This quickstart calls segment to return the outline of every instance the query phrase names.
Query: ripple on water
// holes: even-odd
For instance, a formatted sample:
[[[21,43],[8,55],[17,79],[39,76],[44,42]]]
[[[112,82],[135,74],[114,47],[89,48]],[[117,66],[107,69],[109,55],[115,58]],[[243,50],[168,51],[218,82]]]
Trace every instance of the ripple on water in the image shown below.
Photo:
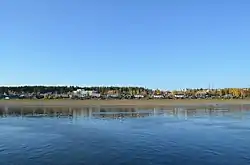
[[[6,151],[6,147],[2,144],[2,146],[0,143],[0,154],[4,153]]]
[[[55,118],[36,118],[19,120],[11,118],[5,118],[3,123],[0,118],[0,128],[2,132],[0,135],[0,164],[11,162],[8,164],[53,164],[57,165],[70,164],[89,164],[93,165],[98,164],[108,165],[117,164],[140,164],[138,165],[159,164],[201,164],[205,165],[212,164],[218,165],[223,164],[229,165],[234,164],[247,165],[250,160],[249,158],[250,142],[249,138],[250,134],[249,122],[246,120],[240,120],[237,118],[233,118],[234,114],[225,116],[213,117],[206,114],[196,114],[196,115],[184,117],[168,116],[154,116],[142,118],[109,119],[97,118],[79,119]],[[232,112],[226,112],[231,114]]]
[[[1,125],[0,128],[0,130],[4,132],[5,133],[10,133],[19,131],[23,131],[27,129],[27,128],[19,126],[4,125]]]

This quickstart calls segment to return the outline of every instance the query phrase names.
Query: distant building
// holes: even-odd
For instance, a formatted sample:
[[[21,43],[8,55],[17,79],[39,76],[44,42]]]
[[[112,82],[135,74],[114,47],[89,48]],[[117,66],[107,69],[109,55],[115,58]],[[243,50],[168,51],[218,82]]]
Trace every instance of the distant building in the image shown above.
[[[144,95],[134,95],[134,98],[139,98],[137,99],[144,98]]]
[[[162,95],[153,95],[152,97],[157,99],[164,98],[164,96]]]
[[[108,94],[107,97],[110,98],[119,98],[119,94]]]
[[[228,99],[233,98],[233,95],[231,94],[227,94],[222,97]]]
[[[184,94],[175,94],[174,97],[178,99],[182,99],[186,97],[185,96]]]
[[[207,91],[197,91],[195,95],[195,96],[199,98],[203,98],[207,97],[208,93]]]
[[[96,92],[92,92],[90,96],[92,97],[96,97],[97,98],[101,97],[101,94]]]
[[[83,89],[78,89],[75,91],[73,91],[73,95],[75,96],[82,97],[99,97],[102,95],[96,91],[87,91]]]
[[[7,100],[11,99],[7,96],[3,99]]]

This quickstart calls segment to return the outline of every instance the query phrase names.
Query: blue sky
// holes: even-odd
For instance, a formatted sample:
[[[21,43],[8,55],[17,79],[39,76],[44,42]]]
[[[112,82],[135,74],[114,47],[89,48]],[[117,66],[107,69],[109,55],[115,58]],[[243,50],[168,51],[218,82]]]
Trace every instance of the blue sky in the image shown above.
[[[248,65],[250,61],[250,0],[244,0],[191,0],[187,1],[181,0],[145,0],[74,0],[70,1],[62,0],[1,0],[0,5],[0,54],[1,60],[0,85],[21,85],[26,84],[65,85],[139,85],[151,88],[172,89],[201,87],[206,88],[210,84],[217,88],[224,87],[250,87],[250,69]]]

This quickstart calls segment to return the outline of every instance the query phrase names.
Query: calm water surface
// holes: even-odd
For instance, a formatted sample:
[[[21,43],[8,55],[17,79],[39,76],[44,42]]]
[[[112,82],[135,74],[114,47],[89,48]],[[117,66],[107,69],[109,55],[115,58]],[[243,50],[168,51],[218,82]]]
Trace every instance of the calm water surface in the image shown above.
[[[178,108],[167,109],[167,108],[144,109],[126,108],[68,108],[15,108],[1,107],[0,112],[0,165],[7,165],[78,165],[82,164],[91,165],[115,165],[120,164],[137,165],[164,165],[168,164],[175,165],[179,164],[192,165],[196,164],[201,165],[250,165],[250,112],[247,107],[240,106],[236,106],[232,108],[219,108],[215,109],[203,108],[192,109]]]

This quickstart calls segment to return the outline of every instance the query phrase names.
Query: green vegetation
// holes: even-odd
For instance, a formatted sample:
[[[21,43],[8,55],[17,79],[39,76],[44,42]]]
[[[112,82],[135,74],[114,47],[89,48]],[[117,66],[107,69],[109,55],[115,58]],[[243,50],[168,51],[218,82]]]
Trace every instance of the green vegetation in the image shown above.
[[[183,98],[188,98],[193,99],[198,98],[202,99],[207,98],[238,98],[236,99],[250,98],[250,88],[235,88],[213,89],[191,89],[168,91],[154,90],[143,87],[119,87],[115,86],[105,87],[90,87],[68,86],[24,86],[8,87],[0,87],[0,94],[1,98],[8,96],[17,96],[20,98],[21,95],[29,96],[25,98],[34,98],[35,95],[38,99],[40,95],[43,98],[66,98],[72,95],[73,91],[79,89],[83,89],[87,91],[95,91],[103,96],[104,95],[108,96],[109,95],[118,95],[122,98],[127,98],[127,96],[132,96],[141,95],[145,98],[177,98],[176,95],[181,95],[186,96]],[[158,96],[160,95],[165,97],[151,97],[156,95]]]
[[[143,93],[148,94],[152,93],[152,90],[141,87],[117,87],[113,86],[107,87],[89,87],[69,86],[18,86],[16,87],[0,87],[0,94],[4,94],[4,93],[8,94],[13,93],[19,93],[17,94],[24,93],[50,93],[65,94],[74,91],[78,89],[83,89],[89,91],[96,91],[99,93],[104,94],[111,93],[115,94],[128,93],[132,95],[136,94],[140,94]]]

